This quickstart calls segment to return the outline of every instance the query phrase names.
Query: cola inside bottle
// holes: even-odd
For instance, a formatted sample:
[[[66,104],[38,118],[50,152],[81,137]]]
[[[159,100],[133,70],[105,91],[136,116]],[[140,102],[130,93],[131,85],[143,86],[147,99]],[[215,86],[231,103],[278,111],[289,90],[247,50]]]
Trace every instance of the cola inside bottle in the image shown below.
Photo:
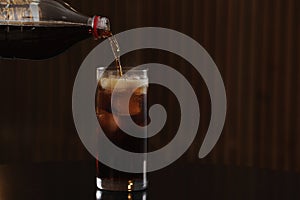
[[[57,55],[61,53],[79,41],[86,39],[90,37],[91,31],[88,27],[79,25],[75,26],[61,25],[62,26],[40,25],[37,26],[33,24],[31,25],[23,26],[15,26],[0,25],[0,53],[1,57],[8,58],[38,59],[44,59],[52,57]],[[103,36],[101,37],[108,37],[110,34],[110,32],[102,32]]]

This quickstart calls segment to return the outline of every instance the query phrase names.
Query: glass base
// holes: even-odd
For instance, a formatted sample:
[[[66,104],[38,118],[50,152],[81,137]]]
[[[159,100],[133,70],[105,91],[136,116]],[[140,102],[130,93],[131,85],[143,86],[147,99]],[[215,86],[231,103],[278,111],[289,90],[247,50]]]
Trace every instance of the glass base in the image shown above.
[[[147,187],[147,181],[139,180],[118,180],[110,179],[98,178],[97,176],[96,180],[97,188],[101,190],[112,191],[138,191],[145,190]]]

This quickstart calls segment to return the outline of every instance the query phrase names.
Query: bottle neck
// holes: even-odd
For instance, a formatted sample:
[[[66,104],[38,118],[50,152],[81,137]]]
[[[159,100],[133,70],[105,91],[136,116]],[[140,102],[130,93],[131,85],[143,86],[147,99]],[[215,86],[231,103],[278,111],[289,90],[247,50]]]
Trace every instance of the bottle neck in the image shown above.
[[[101,39],[106,38],[111,36],[112,34],[110,30],[110,25],[109,21],[106,17],[94,16],[94,17],[89,19],[92,29],[92,33],[95,39]]]

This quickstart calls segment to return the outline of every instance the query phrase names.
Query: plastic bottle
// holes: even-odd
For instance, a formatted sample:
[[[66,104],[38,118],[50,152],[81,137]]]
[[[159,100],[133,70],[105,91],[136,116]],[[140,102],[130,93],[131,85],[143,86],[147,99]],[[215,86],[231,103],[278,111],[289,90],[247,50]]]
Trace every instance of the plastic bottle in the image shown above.
[[[66,3],[58,0],[0,0],[0,57],[5,58],[39,59],[46,59],[60,54],[74,44],[82,40],[92,37],[97,40],[111,36],[109,20],[107,18],[98,16],[90,17],[83,15],[79,13]]]

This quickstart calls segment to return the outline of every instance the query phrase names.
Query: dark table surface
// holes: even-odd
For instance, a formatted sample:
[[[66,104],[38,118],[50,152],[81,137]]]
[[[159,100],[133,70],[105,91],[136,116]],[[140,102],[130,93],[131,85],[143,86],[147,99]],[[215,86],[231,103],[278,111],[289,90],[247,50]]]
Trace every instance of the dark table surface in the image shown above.
[[[142,199],[140,200],[149,199],[153,200],[168,199],[180,200],[201,199],[300,199],[300,174],[289,172],[229,166],[196,164],[177,165],[175,164],[159,171],[148,174],[149,184],[147,191],[129,194],[125,193],[113,193],[96,191],[95,182],[95,167],[94,162],[61,162],[59,163],[21,164],[0,165],[0,200],[41,199],[79,199],[92,200],[101,199],[108,200],[113,199],[117,200],[122,199]]]

